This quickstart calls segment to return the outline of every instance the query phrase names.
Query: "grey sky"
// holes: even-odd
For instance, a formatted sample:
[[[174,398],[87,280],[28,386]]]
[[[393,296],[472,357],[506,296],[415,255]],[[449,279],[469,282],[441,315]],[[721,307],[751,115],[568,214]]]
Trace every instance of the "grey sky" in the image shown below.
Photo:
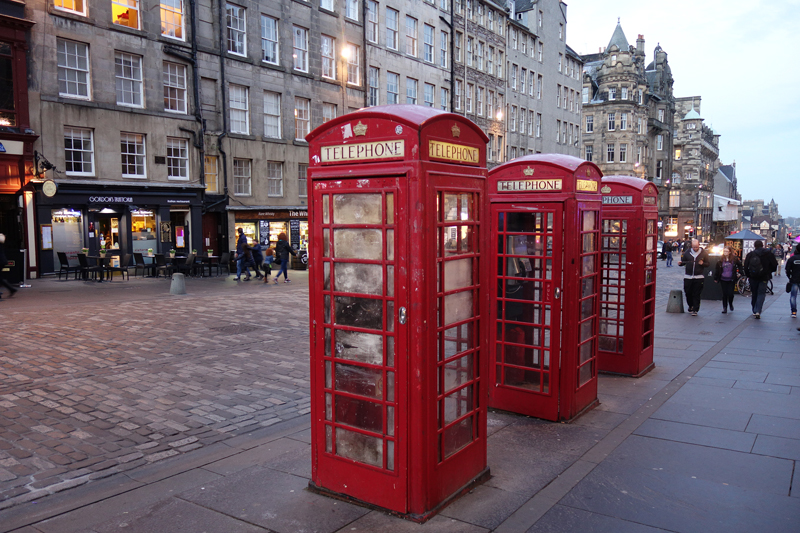
[[[580,54],[594,53],[607,45],[619,17],[628,42],[634,45],[638,34],[644,34],[648,62],[652,60],[654,47],[659,43],[667,53],[675,82],[675,97],[702,96],[701,117],[720,134],[720,158],[723,164],[736,163],[739,191],[745,199],[775,199],[783,216],[800,216],[800,182],[798,178],[800,130],[800,107],[797,96],[800,85],[800,69],[794,63],[793,55],[800,49],[800,0],[781,0],[769,2],[757,0],[674,0],[657,4],[640,0],[565,0],[568,5],[567,43]]]

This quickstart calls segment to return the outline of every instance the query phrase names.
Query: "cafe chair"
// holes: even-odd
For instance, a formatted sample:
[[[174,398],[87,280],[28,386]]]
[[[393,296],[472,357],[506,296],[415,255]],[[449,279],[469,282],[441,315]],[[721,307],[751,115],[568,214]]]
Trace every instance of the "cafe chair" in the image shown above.
[[[159,277],[159,272],[163,271],[165,279],[168,274],[171,278],[173,270],[172,265],[168,264],[166,261],[164,254],[155,254],[155,266],[154,270],[155,274],[155,277]]]
[[[225,268],[229,274],[231,273],[230,268],[230,252],[226,252],[221,255],[217,264],[216,263],[217,271],[217,275],[219,276],[222,268]]]
[[[56,252],[60,263],[60,269],[58,272],[58,278],[60,281],[62,272],[65,273],[65,279],[68,279],[71,272],[75,272],[75,279],[77,279],[78,274],[80,271],[80,266],[70,266],[68,261],[67,254],[63,252]]]
[[[120,261],[120,267],[115,267],[111,266],[110,261],[113,256],[107,256],[108,265],[107,270],[109,274],[109,279],[113,281],[113,272],[120,272],[124,281],[126,274],[127,274],[129,279],[129,274],[128,269],[130,265],[131,256],[132,255],[125,253]]]
[[[184,263],[176,265],[174,270],[180,273],[185,273],[186,275],[193,276],[197,269],[197,265],[195,265],[195,253],[189,253],[186,258]]]
[[[81,253],[77,255],[79,263],[79,271],[83,280],[88,280],[90,275],[92,280],[95,280],[98,272],[100,272],[101,268],[100,266],[90,266],[86,254]]]
[[[134,252],[133,255],[133,260],[134,264],[132,265],[134,269],[134,276],[136,277],[139,269],[143,270],[142,271],[143,275],[149,270],[150,265],[146,264],[143,257],[143,254]]]

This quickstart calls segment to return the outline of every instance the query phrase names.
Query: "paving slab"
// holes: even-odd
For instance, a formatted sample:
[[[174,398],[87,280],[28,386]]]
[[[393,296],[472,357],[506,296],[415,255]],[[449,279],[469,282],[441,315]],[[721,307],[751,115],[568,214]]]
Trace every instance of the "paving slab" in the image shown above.
[[[749,433],[755,433],[793,439],[800,440],[800,421],[795,419],[789,419],[765,415],[759,415],[757,414],[752,416],[746,430]]]
[[[750,390],[782,394],[790,394],[792,390],[792,387],[787,385],[778,385],[766,383],[760,383],[744,381],[737,381],[733,386],[733,388]]]
[[[308,479],[261,467],[252,467],[181,494],[182,498],[201,506],[280,533],[295,533],[299,531],[322,533],[331,533],[356,520],[370,511],[365,508],[307,491]]]
[[[288,438],[282,438],[247,450],[203,466],[203,468],[212,472],[225,476],[256,465],[263,465],[283,455],[296,450],[308,450],[308,445],[302,442]]]
[[[573,532],[610,533],[658,533],[668,531],[663,529],[652,527],[615,517],[558,504],[554,506],[525,533],[556,533]]]
[[[673,396],[670,401],[694,407],[714,409],[728,409],[751,413],[780,416],[786,418],[800,419],[800,402],[786,402],[783,396],[767,392],[732,388],[728,389],[713,387],[696,386],[692,384],[691,380]]]
[[[415,533],[419,532],[430,533],[486,533],[490,530],[478,526],[440,515],[434,517],[423,524],[414,523],[397,517],[387,515],[377,511],[371,511],[362,517],[340,529],[338,533],[362,532],[367,533]]]
[[[676,402],[668,401],[653,414],[651,419],[657,419],[731,430],[744,431],[751,418],[751,413],[728,409],[689,406]]]
[[[705,446],[743,452],[750,452],[756,439],[755,435],[729,430],[682,423],[651,419],[646,421],[635,431],[636,435]]]
[[[753,454],[758,454],[771,457],[783,458],[798,461],[800,460],[800,440],[778,437],[767,435],[758,435],[752,451]]]
[[[472,490],[469,494],[452,503],[442,511],[440,515],[488,529],[493,530],[513,513],[529,498],[525,495],[515,492],[509,492],[490,486],[482,485]]]

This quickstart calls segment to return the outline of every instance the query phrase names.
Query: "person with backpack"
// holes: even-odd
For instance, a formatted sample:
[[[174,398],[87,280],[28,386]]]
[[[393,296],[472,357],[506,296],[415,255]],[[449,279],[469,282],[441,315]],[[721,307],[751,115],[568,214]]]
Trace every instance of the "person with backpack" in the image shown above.
[[[699,311],[704,282],[704,273],[709,265],[709,260],[708,253],[700,247],[698,239],[692,239],[690,248],[683,252],[679,261],[678,266],[685,266],[684,283],[684,290],[689,311],[693,316],[697,316]]]
[[[791,318],[797,318],[797,295],[800,290],[800,244],[795,248],[795,253],[786,260],[785,271],[791,285],[790,290],[790,298]]]
[[[774,254],[769,250],[764,248],[763,240],[756,240],[754,244],[754,250],[747,254],[744,263],[744,270],[745,274],[750,280],[752,312],[755,319],[760,319],[767,288],[767,283],[772,277],[772,273],[777,270],[777,262]]]
[[[275,248],[275,253],[280,261],[280,269],[273,282],[278,285],[278,280],[282,272],[284,276],[284,283],[290,283],[288,276],[288,269],[289,255],[296,256],[296,253],[287,241],[287,237],[285,233],[281,232],[278,236],[278,242]]]

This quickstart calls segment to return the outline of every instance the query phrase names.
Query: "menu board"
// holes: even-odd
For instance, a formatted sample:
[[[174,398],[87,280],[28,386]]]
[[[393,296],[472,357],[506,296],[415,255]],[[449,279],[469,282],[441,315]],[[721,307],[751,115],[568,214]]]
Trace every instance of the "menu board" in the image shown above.
[[[296,250],[300,250],[300,220],[293,219],[289,221],[290,227],[290,238],[292,249]]]
[[[260,238],[259,240],[262,245],[269,246],[270,234],[270,225],[269,221],[263,220],[259,220],[259,234]]]

